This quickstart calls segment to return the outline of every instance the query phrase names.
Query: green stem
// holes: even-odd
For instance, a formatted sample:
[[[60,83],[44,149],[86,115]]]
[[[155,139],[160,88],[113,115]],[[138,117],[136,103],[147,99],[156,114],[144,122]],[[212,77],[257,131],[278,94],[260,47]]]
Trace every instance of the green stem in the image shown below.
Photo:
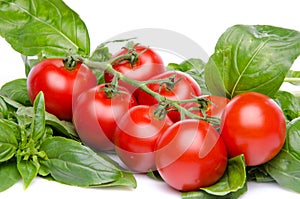
[[[300,83],[300,78],[294,78],[286,77],[284,80],[284,82],[293,83]]]
[[[117,60],[121,60],[119,58],[115,60],[111,60],[110,62],[95,62],[85,58],[80,58],[81,61],[86,65],[91,68],[98,69],[104,71],[104,70],[119,78],[119,80],[121,80],[133,86],[142,90],[155,98],[158,102],[163,104],[167,104],[171,107],[173,107],[179,111],[179,112],[192,119],[197,119],[206,121],[212,124],[213,125],[218,125],[220,121],[219,120],[218,118],[212,117],[201,117],[198,115],[194,114],[185,108],[179,105],[182,103],[193,102],[197,102],[197,98],[185,100],[171,100],[148,88],[147,84],[149,84],[149,82],[153,83],[153,81],[145,81],[145,82],[132,79],[117,71],[112,67],[112,63]]]

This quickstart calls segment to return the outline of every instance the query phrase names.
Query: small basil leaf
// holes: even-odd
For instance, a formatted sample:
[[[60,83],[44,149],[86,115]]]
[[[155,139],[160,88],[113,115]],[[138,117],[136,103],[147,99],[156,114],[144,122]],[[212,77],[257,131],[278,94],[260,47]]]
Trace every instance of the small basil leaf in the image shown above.
[[[0,187],[0,192],[7,190],[9,188],[18,182],[21,178],[21,177],[17,168],[16,163],[17,162],[11,161],[7,161],[9,162],[4,162],[0,164],[0,182],[1,180]]]
[[[263,25],[235,25],[224,32],[219,39],[216,45],[214,54],[210,58],[205,67],[205,78],[208,89],[213,95],[228,96],[226,97],[231,98],[238,94],[249,91],[258,92],[262,93],[271,97],[278,91],[286,75],[293,63],[300,53],[300,32],[293,30],[278,27]]]
[[[222,196],[226,195],[232,192],[235,192],[244,187],[244,186],[246,182],[246,167],[243,155],[242,155],[235,157],[228,160],[228,164],[225,173],[221,179],[215,184],[211,186],[205,188],[201,188],[201,190],[205,191],[210,194]]]
[[[9,98],[26,106],[31,106],[31,103],[28,94],[26,82],[27,80],[23,78],[19,79],[18,79],[5,83],[1,88],[0,93],[5,96]]]
[[[34,107],[34,113],[32,127],[32,137],[35,141],[39,141],[40,138],[44,137],[45,129],[45,123],[46,125],[45,116],[45,107],[44,96],[42,92],[40,92],[36,97],[35,99],[33,109]]]
[[[17,138],[18,133],[18,129],[13,126],[12,125],[10,121],[4,119],[0,119],[0,162],[2,162],[6,161],[10,159],[15,155],[18,148],[18,136]]]
[[[71,138],[77,140],[79,139],[74,127],[72,123],[67,121],[61,120],[60,120],[54,115],[47,112],[46,111],[45,116],[46,124],[50,126],[55,130],[57,134],[63,135],[69,138]],[[27,107],[21,106],[23,107],[19,107],[16,113],[17,115],[22,116],[27,116],[32,118],[34,116],[34,112],[33,107]]]
[[[16,0],[3,0],[0,4],[0,35],[6,39],[16,51],[27,56],[41,55],[45,57],[62,57],[69,53],[69,51],[85,56],[89,55],[90,47],[90,42],[87,29],[84,23],[80,18],[78,14],[71,9],[61,0],[49,0],[45,1],[35,0],[30,1]]]
[[[186,60],[179,64],[173,63],[169,63],[167,67],[168,70],[178,70],[184,72],[188,74],[197,82],[201,89],[202,94],[209,94],[209,93],[206,86],[204,75],[205,62],[203,60],[195,58],[191,58],[187,60]]]
[[[45,152],[47,156],[47,160],[41,160],[40,162],[43,167],[43,173],[50,173],[54,180],[67,184],[86,187],[91,186],[99,186],[107,184],[113,184],[118,181],[123,185],[132,186],[132,182],[124,183],[121,179],[126,176],[115,164],[108,160],[106,156],[94,153],[90,148],[84,146],[79,142],[61,137],[53,137],[45,140],[42,144],[40,150]]]
[[[285,115],[286,119],[290,121],[300,116],[300,103],[298,99],[292,94],[286,91],[280,91],[276,93],[274,97],[276,102],[278,103]]]
[[[27,188],[29,188],[28,187],[36,176],[37,176],[39,169],[40,166],[37,160],[36,159],[32,159],[26,160],[22,159],[22,157],[18,158],[17,159],[17,167],[20,174],[22,178],[24,183],[24,187]]]

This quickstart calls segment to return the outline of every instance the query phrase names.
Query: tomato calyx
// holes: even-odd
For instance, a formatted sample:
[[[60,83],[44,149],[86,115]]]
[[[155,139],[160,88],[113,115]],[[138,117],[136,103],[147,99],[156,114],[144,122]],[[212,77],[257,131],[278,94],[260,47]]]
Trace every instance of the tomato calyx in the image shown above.
[[[76,67],[77,63],[79,60],[73,56],[68,56],[62,59],[64,66],[68,71],[72,71]]]
[[[132,68],[134,68],[136,64],[138,61],[139,57],[149,49],[149,47],[148,47],[144,49],[140,52],[138,53],[136,49],[136,46],[140,45],[137,43],[129,43],[127,46],[122,48],[123,50],[124,48],[127,52],[126,54],[119,56],[111,60],[110,63],[113,65],[117,65],[124,61],[130,62],[129,63]]]
[[[123,91],[119,89],[118,80],[118,76],[114,76],[113,81],[110,83],[106,83],[105,86],[101,89],[104,90],[105,94],[108,99],[114,98],[116,95],[120,95],[126,91]]]

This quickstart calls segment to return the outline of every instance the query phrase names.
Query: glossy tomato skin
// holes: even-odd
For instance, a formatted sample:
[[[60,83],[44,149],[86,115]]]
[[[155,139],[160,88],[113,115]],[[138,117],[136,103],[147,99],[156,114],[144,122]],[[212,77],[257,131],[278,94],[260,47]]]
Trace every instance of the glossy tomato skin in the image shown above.
[[[178,81],[172,89],[168,89],[165,85],[163,85],[162,86],[158,83],[147,84],[148,88],[157,93],[169,99],[174,100],[181,100],[190,99],[196,96],[200,96],[201,94],[201,89],[200,87],[194,79],[189,75],[180,71],[167,71],[163,73],[155,76],[150,79],[152,80],[156,80],[169,78],[175,75],[176,75],[174,81],[174,82]],[[139,104],[150,105],[150,106],[158,103],[158,102],[155,98],[143,91],[138,91],[137,98]],[[167,115],[173,120],[171,121],[176,122],[180,120],[180,115],[179,113],[176,109],[175,111],[170,111]]]
[[[156,75],[162,73],[166,70],[162,59],[160,55],[152,49],[148,47],[141,45],[136,45],[134,48],[138,54],[142,53],[138,58],[137,62],[133,65],[128,60],[120,61],[122,62],[113,63],[113,68],[117,71],[123,74],[132,79],[140,81],[144,81],[147,80]],[[125,82],[121,81],[119,81],[119,85],[120,85],[128,89],[129,91],[134,92],[137,88]],[[125,48],[123,49],[112,56],[111,59],[124,55],[128,53],[128,49]],[[113,75],[107,72],[104,73],[105,82],[111,82],[113,78]]]
[[[79,94],[84,91],[90,88],[95,86],[97,82],[96,78],[93,72],[86,66],[80,62],[78,62],[73,70],[67,70],[64,66],[63,60],[58,58],[52,59],[46,59],[40,62],[32,68],[28,76],[27,83],[27,88],[30,100],[31,100],[32,104],[37,94],[41,91],[43,91],[45,99],[45,106],[47,111],[55,115],[59,118],[65,120],[72,120],[72,104]]]
[[[157,140],[161,136],[165,130],[174,123],[167,117],[160,120],[156,119],[154,115],[154,111],[156,107],[152,107],[144,105],[139,105],[130,109],[121,119],[118,123],[115,133],[115,148],[116,152],[120,158],[125,164],[129,169],[135,172],[145,173],[149,171],[149,169],[156,170],[154,158],[154,152]]]
[[[219,96],[205,95],[203,95],[198,97],[209,101],[205,110],[206,117],[207,116],[221,118],[221,117],[226,106],[229,102],[230,101],[228,98]],[[195,102],[190,102],[182,105],[185,108],[189,110],[193,113],[197,115],[202,117],[204,116],[202,112],[199,108],[200,104]]]
[[[270,98],[262,94],[253,92],[249,92],[235,96],[228,104],[221,119],[221,136],[225,141],[230,157],[236,156],[240,154],[244,154],[246,163],[249,166],[254,166],[262,164],[272,159],[281,149],[284,143],[286,135],[286,125],[284,115],[279,106]]]
[[[221,178],[225,171],[227,166],[227,153],[225,144],[214,127],[210,126],[207,122],[193,119],[185,119],[187,120],[182,120],[176,123],[167,130],[159,139],[156,148],[155,162],[159,173],[166,183],[177,190],[184,191],[190,191],[199,190],[199,188],[208,186],[214,184]]]
[[[127,89],[119,87],[120,93],[110,98],[106,94],[104,90],[105,84],[101,84],[96,86],[81,94],[78,99],[74,105],[73,114],[73,122],[76,130],[79,136],[83,143],[97,151],[103,151],[110,150],[114,149],[114,145],[113,140],[114,133],[117,123],[124,114],[132,107],[136,105],[136,101],[134,97],[130,95]]]

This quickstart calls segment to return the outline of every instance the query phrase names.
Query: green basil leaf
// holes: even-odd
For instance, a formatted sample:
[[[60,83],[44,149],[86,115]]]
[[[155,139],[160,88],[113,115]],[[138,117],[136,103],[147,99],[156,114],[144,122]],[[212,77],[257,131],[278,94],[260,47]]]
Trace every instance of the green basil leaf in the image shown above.
[[[28,187],[36,176],[37,176],[40,166],[40,165],[37,160],[33,159],[25,160],[20,157],[21,158],[17,158],[17,167],[20,174],[23,180],[25,188],[29,188]]]
[[[284,113],[285,116],[288,121],[290,121],[300,116],[300,103],[298,99],[292,94],[286,91],[279,91],[279,92],[275,94],[274,99],[279,105]]]
[[[183,192],[182,195],[182,199],[237,199],[245,193],[247,192],[247,185],[245,182],[244,187],[243,187],[237,191],[236,192],[232,192],[226,195],[222,196],[213,195],[208,193],[204,191],[199,191],[187,192]]]
[[[47,112],[45,112],[45,116],[46,124],[50,126],[54,129],[55,129],[57,134],[63,135],[69,138],[71,138],[77,140],[79,139],[74,127],[74,125],[70,122],[62,120],[60,120],[54,115]],[[23,107],[19,107],[16,113],[17,115],[22,116],[27,116],[32,118],[34,116],[34,112],[33,107],[27,107],[21,106]]]
[[[0,35],[6,39],[16,51],[24,55],[31,56],[37,55],[47,57],[61,57],[66,55],[71,50],[72,53],[77,53],[85,56],[89,55],[90,47],[90,42],[87,29],[84,23],[80,18],[78,14],[71,9],[61,0],[49,0],[45,1],[35,0],[30,1],[16,0],[3,0],[0,4]]]
[[[262,93],[271,97],[278,91],[286,75],[293,63],[300,53],[300,34],[298,31],[271,26],[263,25],[254,25],[250,26],[242,25],[236,25],[226,30],[219,39],[216,45],[214,54],[210,58],[205,67],[205,78],[208,89],[213,95],[227,96],[229,99],[236,95],[244,92],[253,91]]]
[[[25,78],[20,78],[22,79],[18,79],[5,83],[1,88],[0,93],[5,96],[9,98],[26,106],[31,106],[31,103],[28,94],[27,87],[27,83]]]
[[[248,181],[265,182],[274,182],[274,179],[269,175],[264,166],[265,165],[261,165],[259,166],[247,167],[247,177]]]
[[[246,182],[246,167],[243,155],[242,155],[235,157],[228,160],[228,163],[226,171],[222,178],[215,184],[211,186],[205,188],[201,188],[201,190],[205,191],[210,194],[215,195],[223,196],[228,194],[232,192],[235,192],[244,187],[244,186]]]
[[[19,108],[20,107],[24,107],[24,105],[22,105],[22,104],[11,99],[5,96],[0,94],[0,97],[4,100],[6,104],[14,108],[15,109]]]
[[[281,186],[294,191],[300,193],[300,160],[295,157],[290,153],[285,150],[281,150],[281,151],[277,156],[267,163],[265,165],[266,170],[271,177],[274,178],[277,183]]]
[[[17,168],[16,163],[17,162],[11,161],[13,162],[7,161],[9,162],[4,162],[0,164],[0,182],[1,180],[0,187],[0,192],[7,190],[9,188],[18,182],[21,178],[21,177]]]
[[[197,82],[201,89],[202,94],[209,94],[209,93],[206,86],[204,75],[205,62],[203,60],[195,58],[191,58],[187,60],[186,60],[179,64],[173,63],[169,63],[167,67],[168,70],[178,70],[184,72],[188,74]]]
[[[126,175],[113,163],[107,157],[103,155],[97,154],[87,147],[76,141],[68,139],[61,137],[53,137],[45,140],[42,144],[40,150],[45,152],[47,156],[47,160],[41,160],[40,162],[43,168],[42,169],[43,173],[50,173],[53,178],[54,179],[59,182],[67,184],[85,187],[94,186],[109,186],[109,184],[114,185],[114,182],[122,182],[122,185],[132,186],[132,181],[130,179],[128,183],[124,183]]]
[[[32,137],[35,141],[39,141],[44,135],[45,131],[45,127],[46,123],[45,118],[45,107],[44,96],[42,92],[40,92],[36,97],[34,103],[34,113],[32,127]]]
[[[285,143],[283,147],[286,151],[292,155],[300,161],[300,118],[296,118],[287,124],[287,130]]]
[[[3,162],[8,160],[12,158],[16,154],[18,147],[18,136],[17,138],[18,133],[18,129],[15,128],[15,126],[12,126],[11,122],[7,120],[3,119],[0,119],[0,162]]]
[[[300,193],[300,118],[297,118],[288,123],[287,128],[287,134],[285,143],[282,149],[278,155],[269,162],[265,164],[265,168],[269,175],[274,178],[276,182],[282,186],[292,190]]]
[[[8,115],[8,108],[4,100],[0,97],[0,118],[6,118]]]

